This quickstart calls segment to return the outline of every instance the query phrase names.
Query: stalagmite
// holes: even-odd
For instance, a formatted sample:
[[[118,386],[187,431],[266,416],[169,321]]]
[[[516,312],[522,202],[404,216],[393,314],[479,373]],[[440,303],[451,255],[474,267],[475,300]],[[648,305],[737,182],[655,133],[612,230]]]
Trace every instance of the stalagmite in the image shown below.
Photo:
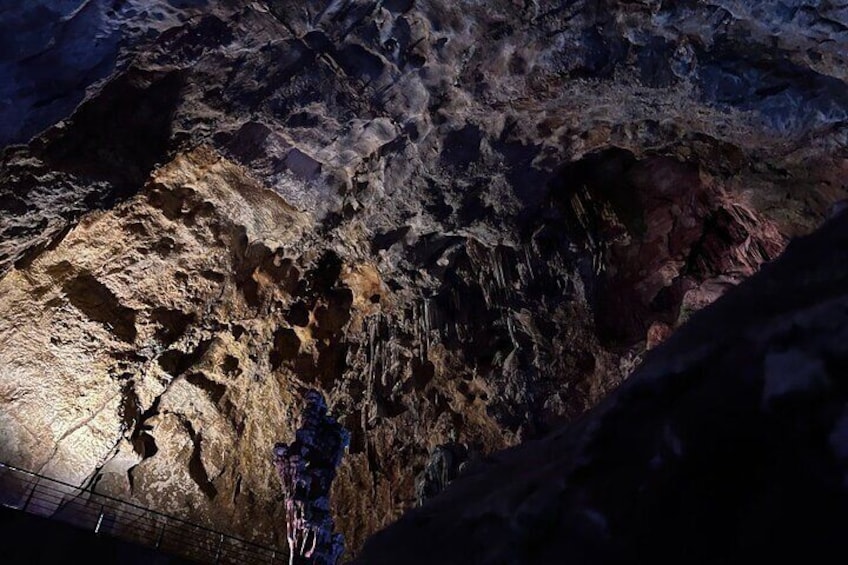
[[[344,536],[335,532],[329,502],[330,487],[336,475],[336,470],[349,443],[349,434],[335,419],[327,414],[327,406],[321,394],[311,389],[305,396],[306,406],[302,414],[301,425],[292,444],[277,443],[274,449],[274,462],[280,478],[285,499],[287,536],[290,552],[290,565],[336,565],[344,550]]]

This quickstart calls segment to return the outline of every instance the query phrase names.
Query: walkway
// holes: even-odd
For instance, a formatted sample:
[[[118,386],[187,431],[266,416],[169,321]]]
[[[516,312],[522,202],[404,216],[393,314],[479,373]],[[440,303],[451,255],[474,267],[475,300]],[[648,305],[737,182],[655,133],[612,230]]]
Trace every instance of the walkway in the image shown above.
[[[64,522],[100,535],[107,535],[201,563],[288,564],[288,552],[251,542],[200,526],[178,518],[6,464],[0,462],[0,506]]]

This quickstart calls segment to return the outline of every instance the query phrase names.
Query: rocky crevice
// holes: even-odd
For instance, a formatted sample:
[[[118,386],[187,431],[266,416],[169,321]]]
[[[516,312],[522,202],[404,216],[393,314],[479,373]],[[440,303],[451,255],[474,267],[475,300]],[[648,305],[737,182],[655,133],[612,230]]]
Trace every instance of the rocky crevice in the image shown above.
[[[111,291],[89,273],[81,273],[63,284],[62,290],[68,301],[76,307],[87,317],[102,324],[120,339],[131,344],[135,341],[137,334],[135,323],[136,312],[130,308],[124,307]]]

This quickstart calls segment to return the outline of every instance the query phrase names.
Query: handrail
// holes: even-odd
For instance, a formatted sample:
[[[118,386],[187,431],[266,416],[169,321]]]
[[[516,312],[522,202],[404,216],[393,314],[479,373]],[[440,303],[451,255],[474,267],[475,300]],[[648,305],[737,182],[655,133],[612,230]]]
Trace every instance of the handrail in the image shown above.
[[[243,563],[249,565],[263,563],[288,563],[288,552],[237,537],[158,511],[12,465],[0,462],[0,504],[6,507],[63,521],[79,527],[92,528],[95,533],[110,535],[170,553],[207,563]],[[7,481],[15,478],[19,488],[11,488]],[[19,503],[13,504],[5,502],[16,498]],[[66,489],[79,492],[72,495]]]

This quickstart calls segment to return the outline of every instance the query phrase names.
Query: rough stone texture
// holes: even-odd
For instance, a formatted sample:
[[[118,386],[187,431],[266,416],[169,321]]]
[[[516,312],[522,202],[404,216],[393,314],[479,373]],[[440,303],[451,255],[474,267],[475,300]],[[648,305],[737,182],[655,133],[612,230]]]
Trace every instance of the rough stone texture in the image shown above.
[[[13,270],[2,279],[3,321],[0,327],[0,364],[3,368],[0,459],[77,483],[99,479],[98,488],[155,508],[170,509],[220,529],[237,522],[242,534],[272,538],[278,533],[250,519],[256,511],[284,523],[283,512],[274,501],[278,489],[267,453],[281,431],[294,430],[294,416],[288,412],[297,388],[274,370],[267,345],[275,342],[275,319],[255,315],[252,303],[265,293],[284,293],[297,282],[297,270],[281,258],[283,241],[294,247],[311,220],[247,177],[240,168],[201,148],[160,170],[141,194],[105,213],[90,214],[53,249],[43,253],[25,270]]]
[[[0,21],[22,33],[15,45],[55,54],[37,65],[22,52],[0,50],[0,72],[19,77],[2,91],[4,140],[29,143],[5,148],[0,160],[0,458],[75,482],[96,481],[99,489],[240,534],[283,545],[283,518],[267,448],[294,428],[293,415],[306,389],[320,389],[352,439],[333,491],[334,516],[352,550],[415,503],[415,479],[437,446],[453,442],[484,453],[543,435],[597,403],[682,322],[778,254],[789,237],[808,232],[822,221],[830,205],[847,195],[846,10],[835,2],[490,1],[126,2],[111,15],[103,2],[87,2],[35,3],[1,13]],[[96,59],[108,61],[49,103],[44,69],[75,78]],[[56,55],[82,44],[91,59]]]
[[[349,434],[333,417],[328,416],[326,403],[319,392],[312,390],[307,392],[299,429],[293,444],[278,443],[274,448],[274,463],[279,475],[285,499],[287,540],[291,553],[289,562],[293,565],[336,565],[344,552],[344,535],[335,532],[331,513],[330,494],[332,484],[345,451],[349,444]]]
[[[85,98],[87,88],[128,65],[134,47],[156,37],[161,33],[210,11],[224,17],[231,13],[226,4],[198,0],[6,0],[0,8],[0,128],[0,146],[28,141],[31,137],[65,117]]]
[[[370,539],[356,563],[369,564],[483,564],[626,563],[638,556],[638,562],[734,563],[814,561],[824,563],[841,563],[846,545],[844,527],[848,514],[848,222],[846,212],[813,235],[791,243],[784,256],[698,314],[663,345],[652,351],[638,370],[604,402],[575,423],[540,439],[491,456],[455,480],[444,493]]]
[[[467,463],[469,458],[468,450],[464,445],[452,443],[437,446],[431,454],[425,467],[416,479],[416,502],[419,507],[441,492],[456,478]]]

